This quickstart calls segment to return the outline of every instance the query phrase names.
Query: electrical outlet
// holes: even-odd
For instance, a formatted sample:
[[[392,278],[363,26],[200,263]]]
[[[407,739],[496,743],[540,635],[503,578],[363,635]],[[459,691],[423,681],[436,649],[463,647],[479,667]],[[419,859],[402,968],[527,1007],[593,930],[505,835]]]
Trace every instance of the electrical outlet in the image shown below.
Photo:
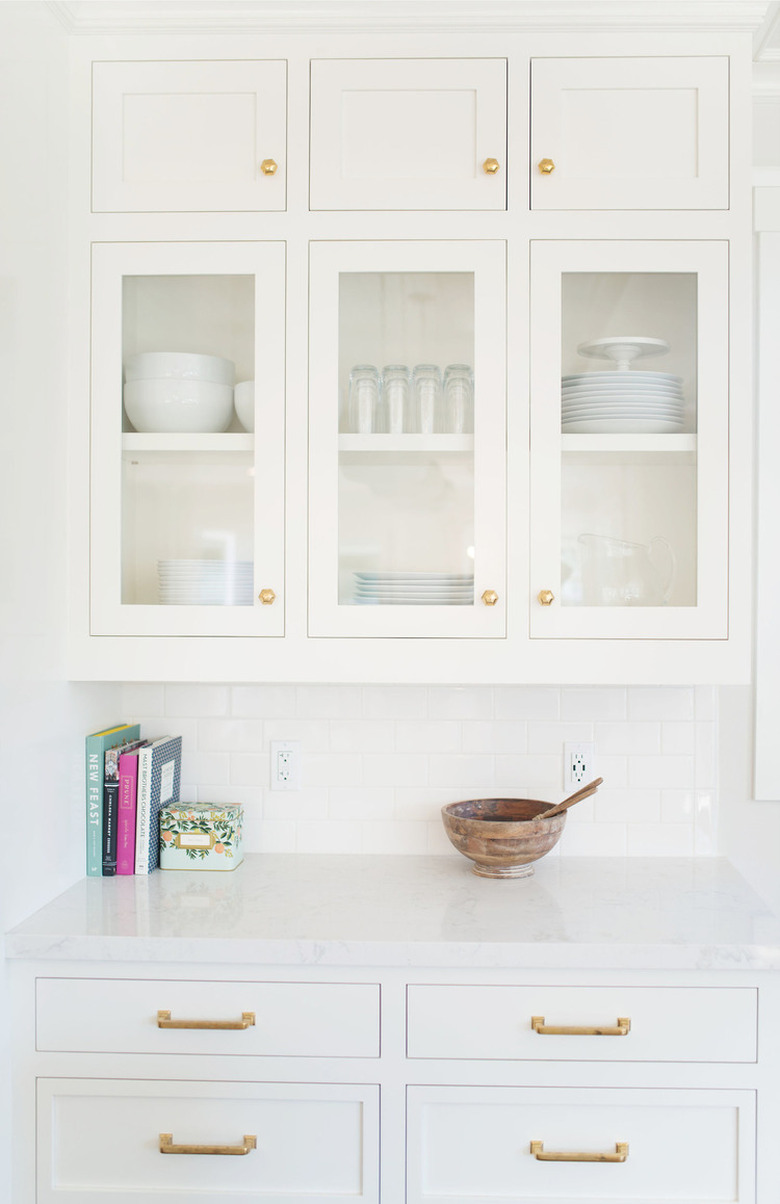
[[[595,777],[595,744],[591,742],[564,743],[564,789],[574,791],[580,786],[585,785]]]
[[[300,743],[288,741],[271,741],[271,789],[279,791],[296,791],[300,789]]]

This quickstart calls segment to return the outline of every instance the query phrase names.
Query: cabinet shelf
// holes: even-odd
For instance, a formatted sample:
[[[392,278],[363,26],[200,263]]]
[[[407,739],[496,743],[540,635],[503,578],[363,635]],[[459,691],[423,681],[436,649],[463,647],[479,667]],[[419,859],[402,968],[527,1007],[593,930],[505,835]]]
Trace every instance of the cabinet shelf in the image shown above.
[[[254,434],[240,433],[123,433],[122,438],[122,447],[124,452],[142,453],[147,452],[252,452],[254,448]]]
[[[474,434],[434,434],[428,435],[410,433],[406,434],[340,434],[338,439],[339,455],[342,464],[357,463],[419,463],[426,459],[435,459],[439,461],[444,457],[458,457],[474,454]]]
[[[655,434],[647,435],[625,434],[569,434],[561,436],[561,451],[569,458],[575,459],[581,463],[599,463],[617,460],[624,464],[639,463],[647,464],[652,457],[653,462],[695,463],[698,437],[694,434]]]

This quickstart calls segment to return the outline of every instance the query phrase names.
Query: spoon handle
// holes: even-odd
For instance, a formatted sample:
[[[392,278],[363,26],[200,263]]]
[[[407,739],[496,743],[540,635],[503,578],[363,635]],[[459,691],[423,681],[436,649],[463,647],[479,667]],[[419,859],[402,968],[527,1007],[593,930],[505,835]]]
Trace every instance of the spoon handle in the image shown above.
[[[548,818],[560,813],[595,793],[603,780],[602,778],[597,778],[558,804],[541,813],[537,818]]]

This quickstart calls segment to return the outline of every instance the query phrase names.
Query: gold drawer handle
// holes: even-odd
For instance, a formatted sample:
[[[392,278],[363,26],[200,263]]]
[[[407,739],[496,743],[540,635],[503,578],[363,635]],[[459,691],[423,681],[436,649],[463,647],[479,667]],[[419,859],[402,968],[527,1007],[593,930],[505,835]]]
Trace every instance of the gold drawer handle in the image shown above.
[[[571,1152],[555,1151],[544,1153],[543,1148],[543,1142],[538,1140],[532,1140],[530,1144],[530,1152],[536,1159],[544,1161],[569,1162],[623,1163],[627,1160],[629,1149],[628,1143],[617,1142],[615,1146],[615,1153],[605,1153]]]
[[[257,1140],[255,1135],[244,1135],[243,1144],[236,1146],[214,1145],[191,1145],[187,1144],[173,1145],[172,1134],[162,1132],[159,1136],[159,1153],[164,1154],[235,1155],[246,1155],[252,1150],[257,1148]]]
[[[241,1020],[233,1021],[187,1020],[172,1020],[170,1010],[158,1010],[157,1017],[157,1026],[161,1029],[186,1029],[209,1030],[243,1030],[256,1024],[255,1012],[243,1012]]]
[[[618,1018],[616,1026],[560,1026],[546,1025],[544,1016],[532,1016],[531,1021],[531,1026],[535,1032],[545,1035],[625,1036],[629,1033],[631,1026],[630,1018]]]

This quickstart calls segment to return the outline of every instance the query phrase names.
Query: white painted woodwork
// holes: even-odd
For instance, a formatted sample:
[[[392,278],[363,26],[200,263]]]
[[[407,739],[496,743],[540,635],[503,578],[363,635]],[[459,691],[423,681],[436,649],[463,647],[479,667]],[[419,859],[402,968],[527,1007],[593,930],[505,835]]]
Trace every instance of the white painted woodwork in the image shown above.
[[[757,446],[758,464],[758,561],[756,611],[754,795],[757,800],[780,800],[780,769],[777,752],[778,716],[780,712],[780,643],[777,620],[777,600],[780,595],[780,559],[777,553],[777,517],[780,512],[780,478],[776,466],[776,449],[780,428],[777,383],[780,378],[780,249],[780,222],[775,222],[759,236],[758,261],[758,350],[759,434]]]
[[[280,243],[119,243],[95,245],[93,258],[92,363],[92,485],[91,508],[92,573],[91,630],[95,635],[282,635],[284,630],[284,463],[277,450],[284,442],[284,343],[285,247]],[[224,355],[236,363],[236,380],[259,378],[255,435],[168,435],[123,433],[122,358],[144,350],[181,350]],[[156,560],[200,557],[224,548],[237,559],[254,561],[253,606],[158,606]],[[266,587],[277,594],[273,605],[262,605],[256,595]]]
[[[575,1061],[752,1062],[756,1061],[757,999],[755,991],[731,988],[709,989],[670,987],[540,987],[411,985],[408,994],[408,1056],[414,1058],[571,1060]],[[624,1036],[538,1034],[532,1027],[532,1017],[542,1015],[546,1026],[616,1027],[620,1018],[630,1019],[630,1031]],[[490,1016],[490,1023],[475,1023],[475,1016]]]
[[[408,1204],[469,1204],[473,1201],[576,1201],[593,1200],[648,1204],[728,1201],[732,1204],[750,1204],[754,1198],[754,1156],[755,1098],[751,1091],[701,1090],[544,1089],[421,1086],[409,1088],[408,1133]],[[559,1151],[614,1154],[617,1142],[629,1144],[626,1162],[553,1162],[536,1160],[529,1147],[534,1140],[542,1140],[544,1152]]]
[[[357,636],[502,637],[506,633],[505,549],[504,285],[505,247],[502,242],[355,243],[315,242],[310,247],[310,445],[309,634],[313,636]],[[431,363],[443,366],[463,357],[458,336],[465,330],[473,340],[475,434],[451,445],[447,438],[411,436],[412,451],[406,451],[403,437],[378,436],[382,460],[368,446],[369,437],[338,433],[350,368],[356,363]],[[446,547],[453,511],[462,506],[464,527],[473,508],[474,605],[466,606],[422,605],[357,606],[338,602],[346,587],[339,579],[342,524],[348,524],[357,569],[465,571],[455,558],[464,549]],[[357,329],[344,334],[338,326],[345,276],[359,273],[376,277],[381,330],[354,314]],[[378,526],[389,495],[398,513],[397,561],[374,563],[374,521]],[[397,312],[384,273],[401,280]],[[447,277],[452,272],[465,282],[462,302]],[[361,473],[359,502],[352,502],[348,488]],[[495,590],[499,602],[489,607],[480,600],[484,590]],[[458,455],[464,455],[459,476]],[[367,507],[376,498],[375,512]]]
[[[120,1051],[129,1053],[263,1055],[294,1057],[379,1057],[379,987],[373,984],[256,982],[204,982],[96,979],[41,978],[36,989],[36,1028],[38,1049],[56,1051]],[[238,1021],[246,1011],[255,1013],[255,1023],[241,1030],[160,1029],[157,1024],[158,1010],[169,1010],[173,1021]]]
[[[532,208],[542,210],[578,210],[727,209],[729,205],[728,151],[729,62],[725,56],[697,57],[540,58],[532,60],[531,123],[531,182]],[[554,170],[547,175],[538,168],[544,158],[554,161]]]
[[[532,243],[531,320],[531,519],[530,630],[532,638],[725,639],[728,634],[728,545],[723,533],[728,529],[729,399],[728,321],[728,248],[726,242],[547,241]],[[635,436],[627,459],[607,437],[601,459],[591,452],[581,460],[577,446],[560,440],[561,374],[606,367],[607,363],[574,357],[574,345],[586,339],[598,322],[627,321],[611,316],[609,298],[603,314],[585,307],[573,317],[561,314],[562,278],[568,273],[614,273],[613,281],[628,273],[653,274],[663,289],[663,278],[688,274],[697,278],[692,328],[686,330],[681,315],[655,301],[645,316],[633,312],[629,320],[647,328],[642,332],[671,342],[671,354],[636,364],[684,376],[688,439],[661,453],[661,436],[648,436],[646,456],[641,455],[641,436]],[[611,606],[567,604],[563,584],[563,548],[576,547],[579,535],[587,532],[647,546],[657,535],[668,540],[677,561],[676,583],[667,605]],[[571,340],[571,358],[562,359],[562,328],[566,319]],[[554,604],[542,607],[536,599],[540,590],[553,590]],[[591,448],[598,448],[598,436],[588,436]],[[692,434],[695,438],[695,457],[690,456]],[[606,276],[601,291],[609,295]],[[688,343],[689,360],[682,357]]]
[[[286,63],[282,61],[171,61],[95,62],[93,68],[93,209],[97,212],[206,212],[286,209]],[[265,174],[260,165],[266,159],[277,163],[275,174]]]
[[[218,1204],[231,1199],[277,1202],[293,1199],[299,1204],[319,1204],[325,1197],[334,1204],[378,1201],[378,1087],[368,1085],[255,1083],[95,1080],[64,1078],[38,1081],[38,1137],[42,1153],[37,1204],[52,1204],[81,1194],[97,1204],[124,1204],[142,1195],[147,1204],[185,1204],[195,1197],[204,1204]],[[244,1155],[160,1154],[159,1134],[170,1133],[174,1144],[241,1145],[244,1135],[256,1136],[257,1148]]]
[[[500,59],[409,58],[314,60],[311,65],[311,103],[310,202],[312,210],[500,210],[506,208],[506,60]],[[483,165],[490,158],[500,165],[494,174],[485,171]]]

